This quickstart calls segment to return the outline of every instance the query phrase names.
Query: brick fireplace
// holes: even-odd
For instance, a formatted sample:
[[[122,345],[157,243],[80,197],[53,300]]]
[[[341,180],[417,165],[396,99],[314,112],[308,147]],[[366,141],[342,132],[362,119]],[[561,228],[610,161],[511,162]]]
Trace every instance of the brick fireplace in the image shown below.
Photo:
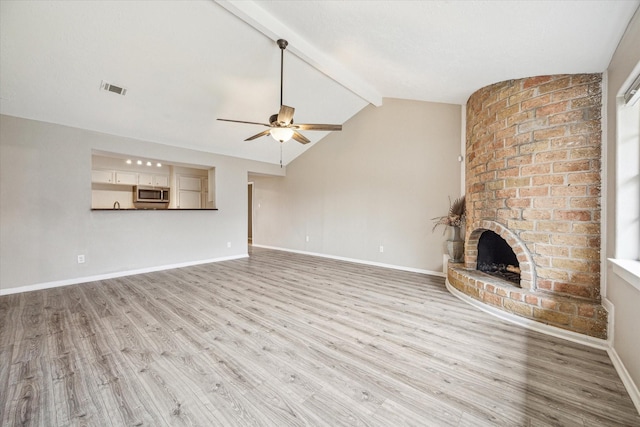
[[[458,290],[486,304],[522,317],[593,337],[607,338],[607,313],[600,303],[600,236],[601,74],[596,74],[542,76],[502,82],[480,89],[471,96],[467,104],[466,179],[467,214],[464,264],[450,264],[448,274],[449,283]],[[486,231],[493,232],[507,243],[515,255],[520,275],[518,284],[477,270],[478,242]]]

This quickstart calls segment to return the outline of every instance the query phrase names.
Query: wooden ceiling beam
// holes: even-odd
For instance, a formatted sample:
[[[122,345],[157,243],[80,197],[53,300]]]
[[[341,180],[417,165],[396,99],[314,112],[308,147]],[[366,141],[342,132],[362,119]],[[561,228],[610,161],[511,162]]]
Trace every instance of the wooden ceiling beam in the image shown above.
[[[382,96],[376,89],[349,70],[336,60],[309,43],[297,33],[260,7],[255,1],[215,0],[219,5],[269,38],[275,41],[282,38],[289,42],[288,50],[304,61],[364,100],[376,106],[382,105]]]

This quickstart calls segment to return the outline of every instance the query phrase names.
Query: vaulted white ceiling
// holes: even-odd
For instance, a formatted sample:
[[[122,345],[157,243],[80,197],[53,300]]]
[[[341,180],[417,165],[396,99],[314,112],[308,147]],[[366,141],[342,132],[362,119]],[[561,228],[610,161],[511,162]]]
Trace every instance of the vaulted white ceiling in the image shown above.
[[[0,113],[39,120],[210,152],[275,163],[280,160],[280,144],[267,136],[247,143],[242,140],[265,128],[215,121],[218,117],[263,122],[279,108],[280,52],[274,40],[286,38],[291,43],[285,54],[284,103],[295,107],[296,123],[343,123],[369,103],[379,105],[384,97],[464,104],[469,95],[481,87],[508,79],[545,74],[603,72],[640,1],[216,1],[5,1],[0,1]],[[288,163],[309,147],[291,141],[283,144],[284,162]],[[103,80],[128,89],[125,97],[99,90]],[[304,132],[315,144],[326,133]]]

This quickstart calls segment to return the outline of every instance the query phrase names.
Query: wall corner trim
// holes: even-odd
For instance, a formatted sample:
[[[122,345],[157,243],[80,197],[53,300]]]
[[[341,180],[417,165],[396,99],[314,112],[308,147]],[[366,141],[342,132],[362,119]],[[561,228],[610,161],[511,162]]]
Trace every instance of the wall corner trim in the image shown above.
[[[124,271],[103,274],[49,282],[10,288],[4,289],[0,289],[0,296],[47,289],[108,279],[159,271],[204,264],[244,258],[249,257],[248,252],[244,254],[194,261],[158,266],[140,269]]]
[[[282,251],[326,258],[355,263],[380,267],[404,271],[425,274],[441,277],[446,277],[445,273],[437,271],[426,270],[383,263],[337,256],[327,254],[296,250],[278,247],[263,245],[253,244],[254,247],[257,247]]]
[[[446,287],[452,294],[465,302],[501,319],[520,326],[545,334],[594,348],[606,351],[614,367],[625,387],[637,411],[640,413],[640,391],[635,383],[612,345],[612,341],[613,333],[610,333],[608,340],[590,337],[574,332],[543,324],[493,308],[478,301],[457,290],[446,279]],[[603,306],[609,311],[610,319],[613,317],[613,306],[610,301],[603,299]]]
[[[480,309],[501,319],[537,332],[552,336],[601,350],[608,350],[610,346],[607,340],[588,336],[575,332],[544,324],[494,308],[470,297],[453,287],[447,279],[446,286],[450,293],[462,300]]]
[[[629,395],[635,406],[636,410],[640,413],[640,391],[637,386],[634,382],[619,356],[616,351],[613,347],[607,348],[607,352],[611,360]]]

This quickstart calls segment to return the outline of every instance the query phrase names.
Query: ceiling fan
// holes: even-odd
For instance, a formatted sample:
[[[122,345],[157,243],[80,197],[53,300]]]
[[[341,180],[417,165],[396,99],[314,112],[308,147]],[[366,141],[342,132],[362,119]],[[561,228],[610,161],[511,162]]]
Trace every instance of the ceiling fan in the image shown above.
[[[268,124],[263,123],[225,119],[218,118],[217,120],[239,123],[265,126],[269,128],[259,133],[249,137],[244,141],[250,141],[269,134],[276,140],[282,143],[286,142],[292,138],[297,141],[303,144],[307,144],[311,141],[300,133],[301,130],[326,131],[342,131],[342,125],[328,124],[295,124],[293,120],[294,108],[283,104],[283,59],[284,51],[288,44],[287,40],[280,39],[276,41],[281,51],[281,67],[280,90],[280,109],[278,113],[270,116]]]

